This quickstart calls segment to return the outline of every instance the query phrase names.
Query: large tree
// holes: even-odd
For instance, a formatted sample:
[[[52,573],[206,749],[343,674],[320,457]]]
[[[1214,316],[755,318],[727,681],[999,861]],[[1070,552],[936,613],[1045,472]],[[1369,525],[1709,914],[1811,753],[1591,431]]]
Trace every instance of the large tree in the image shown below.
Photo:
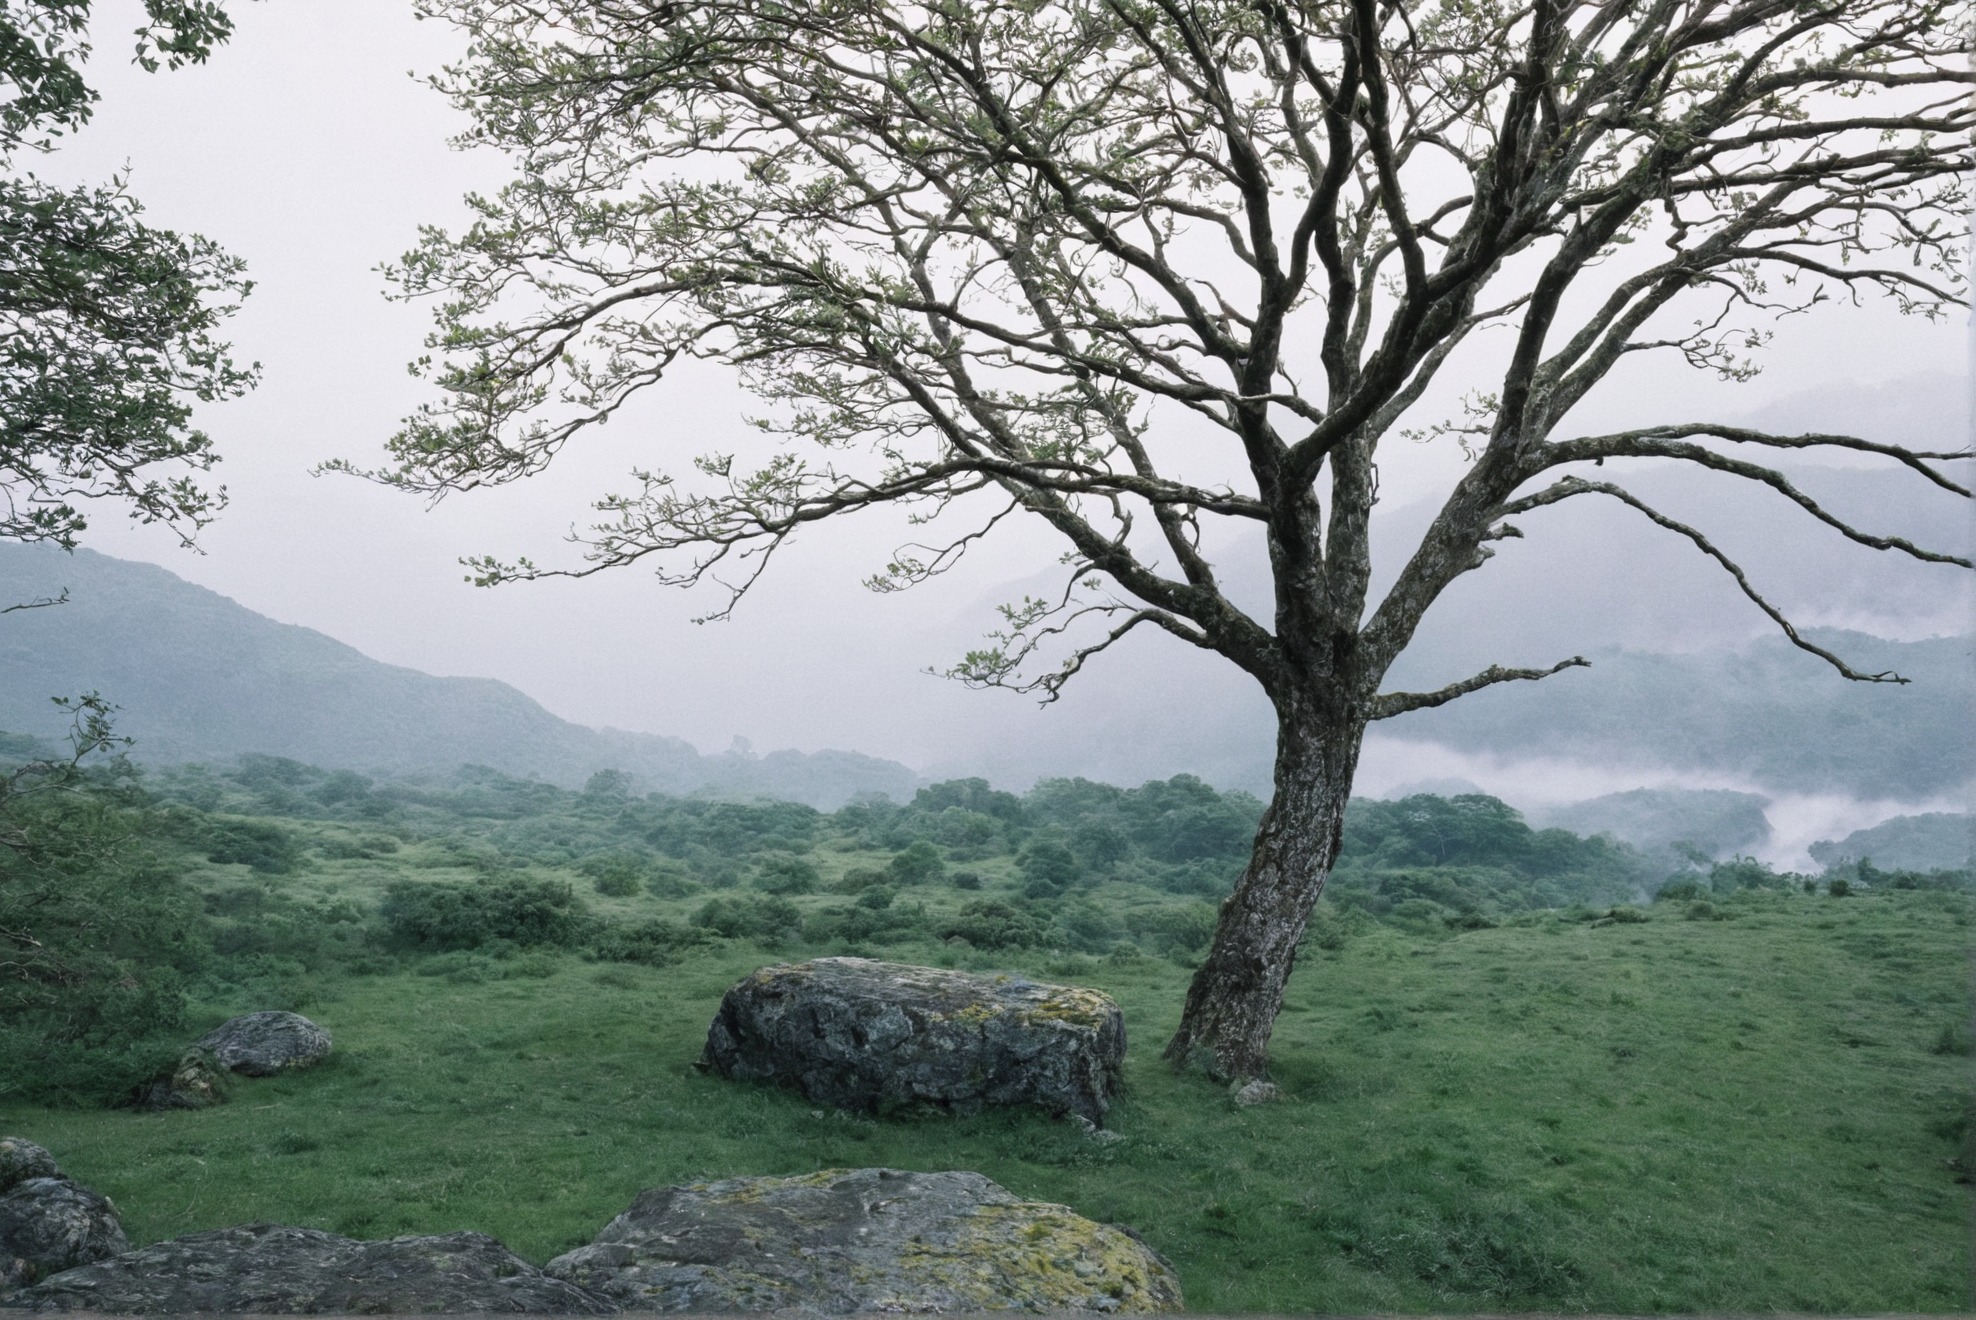
[[[151,227],[122,176],[96,186],[59,187],[20,170],[22,157],[48,150],[87,123],[99,98],[84,78],[92,0],[0,0],[0,538],[74,545],[92,499],[122,505],[139,520],[164,523],[188,538],[213,515],[222,496],[195,479],[215,461],[210,438],[190,425],[194,405],[238,395],[253,385],[255,370],[238,366],[215,332],[248,289],[240,263],[206,239]],[[232,31],[227,15],[214,0],[143,0],[144,25],[135,32],[135,59],[149,70],[200,62]]]
[[[1011,607],[994,644],[957,666],[960,678],[1054,693],[1097,652],[1144,626],[1227,658],[1257,681],[1278,715],[1274,795],[1167,1053],[1223,1075],[1261,1076],[1287,975],[1331,864],[1367,724],[1556,669],[1491,668],[1436,692],[1382,691],[1382,681],[1437,597],[1534,509],[1588,496],[1617,501],[1709,555],[1791,639],[1851,680],[1876,681],[1803,637],[1710,538],[1629,493],[1617,460],[1675,460],[1763,486],[1859,545],[1967,567],[1968,561],[1850,524],[1803,493],[1778,464],[1798,451],[1848,450],[1905,465],[1918,481],[1967,497],[1951,459],[1843,435],[1775,435],[1702,421],[1585,435],[1572,412],[1623,360],[1657,350],[1733,378],[1779,314],[1881,296],[1921,316],[1946,316],[1962,296],[1971,142],[1967,0],[500,0],[419,0],[470,38],[465,56],[435,81],[472,120],[462,142],[512,153],[517,175],[459,234],[430,229],[394,273],[403,294],[437,298],[439,324],[422,365],[442,392],[395,437],[385,480],[429,495],[527,477],[690,358],[730,363],[765,402],[762,425],[788,442],[765,463],[701,454],[683,481],[655,465],[603,501],[580,565],[473,560],[482,583],[648,562],[670,583],[723,580],[731,602],[805,525],[885,504],[956,526],[933,546],[902,549],[873,585],[903,587],[938,573],[1018,514],[1062,538],[1064,593]],[[1439,380],[1484,385],[1445,425],[1469,457],[1430,528],[1375,600],[1369,539],[1379,454]],[[1257,527],[1268,547],[1274,613],[1239,608],[1202,547],[1208,524]]]

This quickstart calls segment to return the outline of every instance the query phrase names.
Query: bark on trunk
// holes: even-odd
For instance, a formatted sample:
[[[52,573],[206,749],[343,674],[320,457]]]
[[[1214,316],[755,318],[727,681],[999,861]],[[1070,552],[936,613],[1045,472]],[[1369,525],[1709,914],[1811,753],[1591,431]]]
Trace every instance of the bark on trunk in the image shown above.
[[[1323,722],[1306,711],[1280,713],[1273,797],[1259,827],[1254,852],[1239,884],[1223,905],[1211,949],[1192,980],[1179,1028],[1164,1054],[1174,1064],[1200,1066],[1217,1080],[1266,1077],[1268,1043],[1307,923],[1339,850],[1344,815],[1364,729],[1360,723]]]

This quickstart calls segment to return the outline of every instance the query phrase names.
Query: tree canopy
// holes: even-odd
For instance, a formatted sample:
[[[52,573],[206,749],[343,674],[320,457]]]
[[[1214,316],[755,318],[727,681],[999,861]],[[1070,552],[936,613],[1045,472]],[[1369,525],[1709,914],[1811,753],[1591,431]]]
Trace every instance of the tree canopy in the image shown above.
[[[1172,1048],[1222,1071],[1255,1076],[1304,924],[1334,857],[1366,724],[1582,663],[1486,671],[1432,692],[1382,691],[1382,681],[1437,597],[1537,509],[1592,495],[1626,506],[1715,560],[1792,641],[1854,679],[1882,681],[1804,636],[1709,536],[1633,495],[1608,460],[1673,459],[1764,486],[1854,543],[1938,563],[1969,560],[1848,522],[1803,493],[1778,461],[1804,451],[1851,451],[1905,465],[1920,481],[1967,498],[1946,454],[1832,434],[1781,435],[1702,420],[1583,435],[1568,419],[1619,363],[1656,352],[1730,379],[1748,376],[1775,317],[1882,295],[1912,315],[1943,317],[1962,300],[1972,125],[1968,0],[1196,0],[844,0],[687,5],[626,0],[420,0],[467,35],[467,54],[436,81],[471,119],[462,142],[509,152],[517,173],[460,234],[431,229],[393,272],[401,292],[437,302],[426,370],[441,393],[396,436],[386,481],[429,494],[527,478],[691,358],[728,363],[765,403],[760,426],[791,443],[758,465],[719,452],[638,470],[632,490],[603,498],[580,566],[475,560],[482,583],[644,562],[673,584],[716,578],[737,597],[795,532],[822,520],[888,504],[952,531],[897,551],[872,585],[896,590],[941,573],[1019,513],[1062,537],[1063,591],[1010,605],[996,638],[954,668],[962,680],[1054,693],[1094,655],[1145,625],[1223,656],[1256,678],[1279,713],[1277,791]],[[1381,447],[1410,431],[1459,444],[1469,461],[1389,590],[1375,600],[1369,534]],[[1259,530],[1273,571],[1269,614],[1243,609],[1224,590],[1202,533],[1213,523]],[[1484,381],[1458,418],[1422,417],[1432,385]]]
[[[239,262],[204,238],[151,227],[122,176],[97,186],[61,188],[19,170],[20,157],[49,149],[87,124],[99,97],[83,78],[92,0],[0,0],[0,537],[72,545],[87,523],[83,501],[106,499],[126,505],[134,518],[171,525],[188,538],[214,514],[224,496],[194,478],[216,461],[209,437],[191,426],[193,405],[239,395],[253,386],[258,370],[237,365],[216,331],[250,288]],[[148,71],[201,62],[233,29],[215,0],[144,0],[145,23],[136,32],[135,59]]]

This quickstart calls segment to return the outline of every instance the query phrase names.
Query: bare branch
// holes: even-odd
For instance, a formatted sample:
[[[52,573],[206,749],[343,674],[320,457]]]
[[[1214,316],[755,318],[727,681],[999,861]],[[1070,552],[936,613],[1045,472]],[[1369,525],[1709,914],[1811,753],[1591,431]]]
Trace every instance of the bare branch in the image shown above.
[[[1574,656],[1545,669],[1509,668],[1495,665],[1465,680],[1425,693],[1398,692],[1381,694],[1368,703],[1367,718],[1374,721],[1389,718],[1415,710],[1440,706],[1470,693],[1505,682],[1540,680],[1570,668],[1590,666],[1590,662],[1581,656]]]
[[[1505,517],[1590,492],[1605,494],[1637,510],[1655,524],[1687,538],[1732,577],[1743,594],[1765,614],[1795,646],[1823,660],[1844,677],[1853,681],[1904,684],[1911,681],[1891,671],[1869,674],[1854,669],[1839,656],[1805,639],[1789,619],[1754,588],[1743,569],[1696,529],[1664,515],[1615,484],[1566,477],[1549,488],[1505,505],[1500,512]]]

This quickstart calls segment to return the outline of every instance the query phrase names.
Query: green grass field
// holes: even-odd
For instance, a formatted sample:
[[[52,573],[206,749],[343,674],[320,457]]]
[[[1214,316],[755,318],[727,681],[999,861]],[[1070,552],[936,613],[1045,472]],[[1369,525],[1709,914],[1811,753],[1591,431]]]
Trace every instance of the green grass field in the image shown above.
[[[756,964],[830,949],[724,943],[662,968],[589,962],[565,952],[435,957],[378,974],[315,977],[295,1004],[335,1033],[336,1054],[312,1073],[237,1085],[227,1107],[161,1115],[0,1105],[0,1130],[43,1142],[75,1176],[115,1198],[136,1241],[260,1218],[363,1236],[480,1228],[537,1262],[588,1238],[642,1188],[687,1180],[865,1165],[981,1171],[1014,1191],[1135,1227],[1179,1267],[1191,1309],[1207,1311],[1951,1311],[1971,1309],[1968,898],[1946,892],[1886,892],[1843,899],[1769,891],[1717,902],[1730,920],[1692,920],[1684,903],[1658,904],[1647,921],[1601,924],[1536,913],[1491,929],[1414,935],[1390,925],[1338,922],[1298,969],[1273,1047],[1287,1102],[1242,1111],[1202,1078],[1169,1074],[1157,1056],[1176,1019],[1189,972],[1167,958],[967,952],[961,960],[1105,988],[1124,1005],[1131,1040],[1127,1097],[1112,1113],[1113,1145],[1036,1114],[878,1119],[816,1110],[798,1095],[726,1084],[690,1068],[721,991]],[[886,949],[883,956],[954,963],[956,952],[931,942]],[[326,891],[361,882],[329,867],[307,880]],[[266,1003],[205,1004],[204,1021]]]

